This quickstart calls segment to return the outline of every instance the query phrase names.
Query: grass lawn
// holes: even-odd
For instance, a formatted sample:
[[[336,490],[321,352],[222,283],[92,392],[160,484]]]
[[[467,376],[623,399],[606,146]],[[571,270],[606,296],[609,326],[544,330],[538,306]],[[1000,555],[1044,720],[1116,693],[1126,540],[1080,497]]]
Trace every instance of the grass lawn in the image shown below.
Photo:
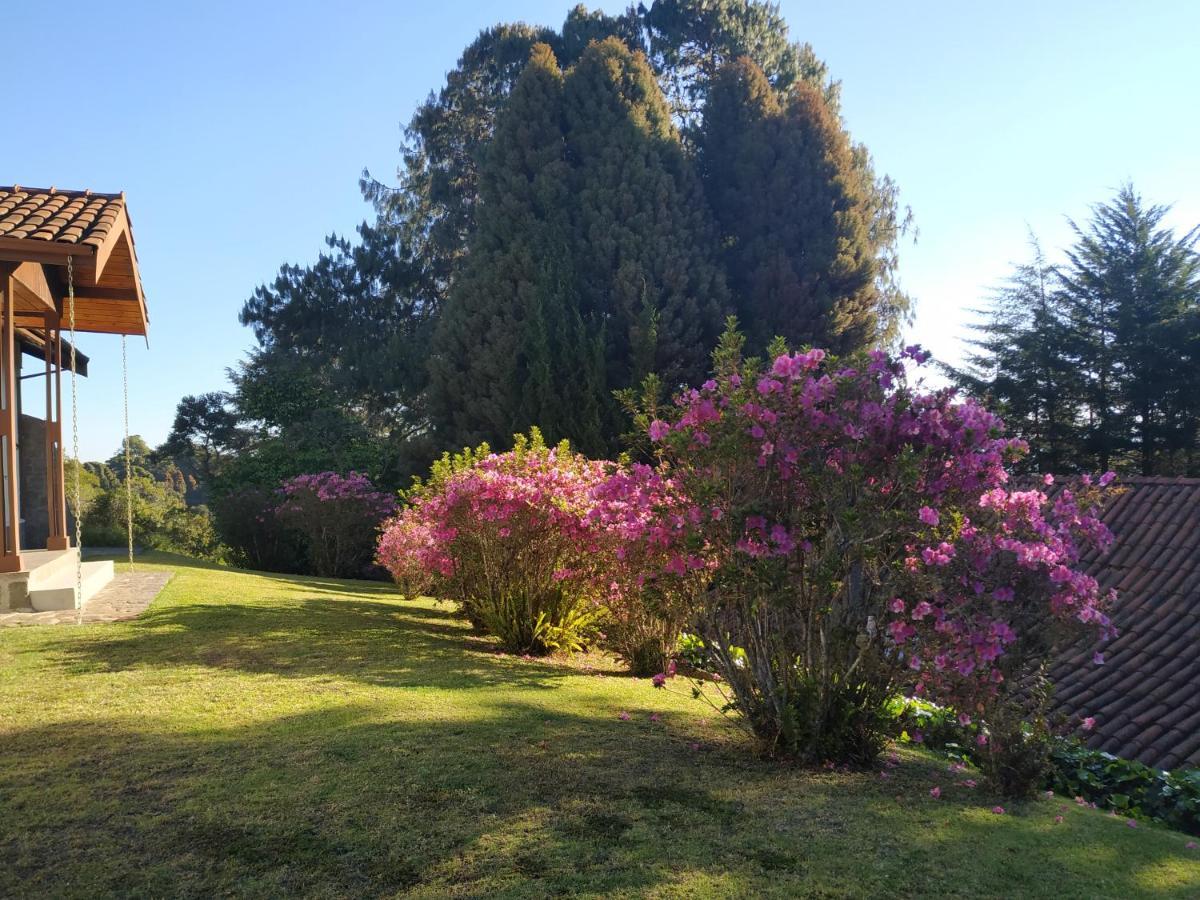
[[[1200,852],[1185,849],[1186,836],[1049,799],[995,816],[992,799],[964,786],[936,757],[905,749],[894,775],[799,772],[752,756],[739,733],[699,701],[627,678],[605,660],[529,661],[499,654],[441,606],[400,601],[387,585],[253,574],[156,556],[178,574],[147,613],[129,624],[0,629],[0,897],[12,896],[513,896],[907,896],[1200,897]]]

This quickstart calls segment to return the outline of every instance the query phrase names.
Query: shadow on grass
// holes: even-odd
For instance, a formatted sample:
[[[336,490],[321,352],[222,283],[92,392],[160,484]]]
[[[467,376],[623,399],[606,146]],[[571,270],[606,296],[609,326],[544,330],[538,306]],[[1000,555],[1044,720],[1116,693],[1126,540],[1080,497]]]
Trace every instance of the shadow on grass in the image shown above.
[[[390,896],[407,892],[436,896],[642,895],[670,889],[682,895],[873,896],[1137,896],[1145,893],[1138,874],[1168,854],[1121,855],[1123,835],[1083,848],[1045,842],[1034,823],[959,821],[948,803],[900,808],[870,776],[812,775],[730,753],[687,754],[690,734],[644,720],[624,722],[511,703],[483,704],[476,718],[423,721],[385,719],[377,709],[351,706],[287,716],[265,724],[185,732],[143,730],[130,721],[81,721],[10,731],[4,738],[5,767],[0,768],[0,895],[223,895]],[[1091,873],[1104,870],[1063,890],[1060,867]]]
[[[743,808],[701,786],[665,788],[668,755],[640,771],[612,764],[611,754],[627,744],[632,726],[585,717],[547,714],[544,708],[509,703],[489,708],[489,716],[468,721],[374,721],[371,712],[353,707],[286,717],[264,726],[182,734],[142,732],[127,723],[72,722],[8,733],[3,754],[17,764],[0,769],[0,896],[74,893],[212,896],[221,893],[380,897],[423,884],[491,894],[519,881],[565,890],[646,889],[671,875],[665,860],[652,853],[651,865],[613,865],[646,837],[632,838],[634,828],[665,829],[686,810],[721,832],[730,830]],[[662,751],[682,744],[660,728],[653,744]]]
[[[466,688],[504,685],[552,687],[555,680],[579,672],[551,661],[525,661],[498,653],[494,640],[475,633],[448,610],[408,604],[303,596],[278,603],[197,603],[154,607],[123,629],[99,631],[56,646],[52,652],[71,675],[111,672],[147,667],[168,668],[197,666],[300,678],[319,676],[345,678],[373,685]]]

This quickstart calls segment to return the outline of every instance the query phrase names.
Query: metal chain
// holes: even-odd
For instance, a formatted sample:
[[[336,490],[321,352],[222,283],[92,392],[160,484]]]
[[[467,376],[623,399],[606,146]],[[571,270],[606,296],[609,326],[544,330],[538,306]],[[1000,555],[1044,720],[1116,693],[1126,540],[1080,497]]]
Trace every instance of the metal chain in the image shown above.
[[[73,255],[68,255],[67,269],[68,279],[68,300],[70,343],[71,389],[72,421],[73,489],[75,505],[75,517],[74,530],[76,557],[75,607],[77,612],[77,623],[81,623],[82,613],[82,549],[81,540],[82,530],[81,489],[78,426],[76,335],[75,295],[73,279]]]
[[[131,572],[134,567],[133,519],[132,461],[130,441],[129,418],[129,390],[127,356],[127,344],[126,335],[121,334],[124,414],[126,506],[128,555]]]

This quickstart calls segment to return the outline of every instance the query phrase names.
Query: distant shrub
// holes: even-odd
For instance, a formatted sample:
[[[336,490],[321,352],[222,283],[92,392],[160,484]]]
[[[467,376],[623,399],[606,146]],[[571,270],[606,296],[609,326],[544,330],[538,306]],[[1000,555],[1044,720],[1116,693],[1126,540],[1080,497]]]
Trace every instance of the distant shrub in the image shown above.
[[[228,547],[233,561],[247,568],[268,572],[301,573],[307,571],[307,557],[303,536],[286,525],[277,514],[279,499],[277,491],[245,486],[238,489],[218,494],[211,499],[215,529],[222,542]]]
[[[281,499],[274,511],[280,522],[303,536],[309,566],[314,574],[327,577],[362,577],[369,573],[374,557],[380,526],[396,510],[396,500],[389,494],[377,491],[367,476],[354,472],[343,475],[333,472],[322,472],[293,477],[284,482],[279,491]]]

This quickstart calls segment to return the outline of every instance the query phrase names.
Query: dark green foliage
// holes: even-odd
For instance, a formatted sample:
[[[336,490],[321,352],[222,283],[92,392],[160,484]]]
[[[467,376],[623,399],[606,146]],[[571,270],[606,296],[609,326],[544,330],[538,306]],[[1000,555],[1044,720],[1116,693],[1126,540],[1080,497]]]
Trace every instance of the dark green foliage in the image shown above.
[[[725,270],[753,352],[762,351],[774,336],[783,336],[791,346],[815,345],[841,354],[874,345],[881,335],[879,283],[867,190],[847,136],[818,90],[806,82],[796,82],[786,96],[780,96],[754,61],[744,57],[719,68],[710,87],[699,148],[700,167],[725,249]]]
[[[573,164],[575,205],[572,232],[580,303],[585,320],[604,333],[608,391],[633,387],[653,371],[668,385],[698,382],[707,371],[708,356],[720,330],[728,301],[724,279],[715,261],[715,237],[697,179],[684,155],[663,97],[646,60],[613,38],[589,47],[567,80],[564,91],[567,154]],[[606,433],[614,439],[623,426],[615,404],[610,402]]]
[[[214,525],[222,541],[229,547],[232,560],[238,564],[255,570],[290,573],[302,573],[308,569],[303,537],[279,520],[276,514],[279,498],[275,490],[258,487],[246,487],[238,491],[225,493],[213,500]]]
[[[1195,250],[1200,228],[1179,237],[1161,224],[1168,208],[1146,205],[1130,185],[1125,185],[1110,203],[1095,206],[1086,229],[1071,223],[1077,239],[1060,274],[1068,317],[1069,351],[1080,364],[1083,375],[1082,400],[1089,417],[1083,433],[1085,449],[1104,470],[1132,455],[1142,475],[1197,469],[1197,398],[1200,393],[1200,356],[1200,258]]]
[[[1120,470],[1151,474],[1200,474],[1200,257],[1196,250],[1200,228],[1179,236],[1161,224],[1168,208],[1146,205],[1131,186],[1124,186],[1110,202],[1095,206],[1086,228],[1073,224],[1076,239],[1060,266],[1049,265],[1038,252],[1031,263],[1018,267],[1009,283],[997,292],[965,368],[951,373],[965,389],[996,404],[1015,432],[1031,442],[1031,458],[1041,470]]]
[[[1019,464],[1023,469],[1035,472],[1071,471],[1080,465],[1076,417],[1081,385],[1077,368],[1068,355],[1067,324],[1062,295],[1057,288],[1056,273],[1033,238],[1031,261],[1016,266],[1008,280],[992,294],[990,308],[976,312],[987,317],[973,328],[978,336],[969,341],[970,348],[964,368],[947,368],[951,376],[975,396],[986,398],[990,408],[1002,416],[1010,434],[1028,441],[1030,452]]]
[[[282,385],[298,371],[321,382],[321,391],[298,390],[284,405],[296,407],[305,396],[330,418],[352,418],[375,448],[375,462],[365,467],[378,480],[395,485],[426,466],[443,448],[489,436],[500,439],[534,421],[590,451],[614,447],[625,425],[609,402],[609,390],[631,383],[634,372],[661,371],[670,384],[703,356],[709,304],[721,304],[715,236],[707,234],[705,206],[686,171],[712,76],[722,64],[745,55],[761,66],[776,93],[804,82],[818,91],[836,122],[837,88],[807,45],[792,43],[776,6],[756,0],[664,0],[615,15],[574,7],[559,30],[506,23],[485,30],[467,46],[443,86],[418,107],[408,126],[395,188],[364,173],[361,187],[376,216],[351,239],[329,237],[329,249],[312,267],[284,266],[275,282],[256,291],[241,314],[261,342],[251,361],[254,375]],[[457,357],[452,367],[427,365],[428,350],[451,294],[482,294],[489,274],[525,275],[532,260],[515,250],[469,261],[477,249],[497,246],[484,195],[494,189],[513,197],[511,174],[495,173],[496,157],[487,148],[535,44],[546,43],[564,69],[578,65],[591,44],[609,41],[609,57],[595,72],[617,63],[616,45],[628,58],[615,89],[626,114],[594,125],[612,138],[622,127],[635,137],[615,185],[601,183],[612,163],[600,147],[574,158],[581,142],[564,134],[564,159],[574,168],[588,167],[594,191],[587,224],[578,219],[561,237],[576,245],[582,234],[600,247],[596,234],[579,230],[623,223],[601,252],[619,254],[609,265],[595,252],[587,272],[557,256],[535,258],[543,285],[519,285],[525,311],[502,316],[521,325],[522,354],[504,365],[498,381],[468,403],[448,405],[445,383],[460,365],[488,373],[516,338],[511,331],[476,363]],[[876,261],[880,331],[890,338],[908,303],[892,282],[898,225],[895,187],[874,175],[866,149],[853,145],[849,151],[861,187]],[[612,287],[618,322],[595,310],[595,296]],[[463,316],[446,328],[461,332],[487,317]],[[269,420],[261,408],[248,418],[255,430]],[[549,283],[570,276],[576,296]],[[574,361],[573,379],[562,382],[564,359]],[[490,286],[504,296],[519,293],[503,282]],[[521,406],[512,409],[513,381],[520,385]],[[651,229],[659,230],[644,248],[634,248]],[[258,453],[261,434],[254,435],[247,453]],[[466,415],[468,404],[483,412],[478,421]],[[666,138],[671,119],[684,133]],[[667,188],[660,196],[629,193]],[[649,68],[633,53],[649,53]]]
[[[629,387],[655,370],[672,384],[696,379],[705,370],[707,353],[719,326],[725,300],[724,282],[712,260],[714,245],[703,202],[658,87],[646,63],[614,38],[590,45],[564,81],[549,48],[540,44],[499,120],[481,168],[481,202],[465,268],[453,290],[439,326],[432,367],[434,416],[445,424],[445,444],[457,446],[485,440],[502,445],[511,434],[537,424],[554,440],[566,437],[588,453],[612,452],[621,425],[611,391]]]
[[[1172,828],[1200,836],[1200,769],[1156,770],[1135,761],[1125,760],[1105,752],[1092,750],[1075,740],[1057,741],[1051,753],[1052,771],[1049,788],[1066,797],[1077,797],[1126,815],[1143,816],[1163,823]]]
[[[677,116],[686,121],[698,118],[709,96],[710,82],[723,65],[742,57],[748,57],[764,72],[774,90],[785,92],[802,80],[823,89],[829,102],[836,108],[838,85],[829,80],[826,65],[816,57],[810,45],[791,43],[788,38],[788,28],[776,4],[741,0],[656,0],[644,16],[650,55]]]
[[[210,482],[227,459],[245,445],[247,435],[239,426],[239,413],[232,406],[232,397],[227,392],[211,392],[196,396],[186,396],[179,402],[172,430],[161,450],[172,458],[192,460],[206,482]]]
[[[554,440],[568,436],[595,451],[603,447],[598,417],[604,373],[597,365],[596,339],[586,331],[579,307],[571,242],[572,175],[564,151],[562,108],[563,77],[548,45],[538,44],[503,113],[481,165],[481,201],[468,258],[438,325],[431,365],[431,410],[449,444],[466,446],[487,440],[498,444],[530,424],[539,424]]]

